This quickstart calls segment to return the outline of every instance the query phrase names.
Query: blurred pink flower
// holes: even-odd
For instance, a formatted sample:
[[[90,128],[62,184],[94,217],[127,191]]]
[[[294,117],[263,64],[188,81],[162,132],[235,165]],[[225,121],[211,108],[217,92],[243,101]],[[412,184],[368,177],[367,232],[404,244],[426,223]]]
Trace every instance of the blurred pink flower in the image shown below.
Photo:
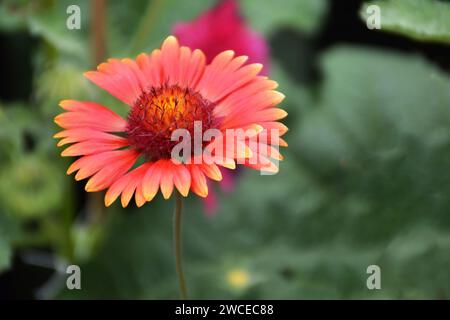
[[[205,12],[191,22],[184,22],[178,23],[173,27],[173,32],[177,37],[182,45],[186,45],[193,49],[201,49],[205,54],[208,62],[219,53],[225,50],[234,50],[237,56],[241,55],[245,55],[249,57],[248,63],[260,63],[264,65],[263,74],[268,74],[269,50],[267,42],[263,37],[248,26],[239,11],[238,0],[221,0],[218,5]]]
[[[249,57],[247,63],[261,63],[264,67],[261,74],[267,75],[269,67],[269,47],[266,40],[259,34],[249,27],[239,11],[238,0],[221,0],[216,6],[205,12],[191,22],[181,22],[176,24],[173,29],[173,32],[177,37],[182,45],[188,46],[192,49],[201,49],[205,54],[208,63],[219,53],[225,50],[233,50],[237,56],[241,55],[245,55]],[[223,179],[220,184],[222,191],[231,192],[234,188],[234,183],[235,173],[223,168],[222,173]],[[210,187],[210,192],[204,201],[205,213],[212,216],[217,210],[218,206],[217,196]]]
[[[238,167],[233,173],[231,169],[221,168],[220,170],[222,174],[222,181],[220,181],[220,186],[223,191],[228,192],[232,192],[234,189],[235,182],[235,178],[239,173]],[[209,181],[207,181],[209,192],[207,196],[203,199],[204,203],[204,209],[206,214],[210,216],[216,214],[218,207],[218,200],[213,187]]]

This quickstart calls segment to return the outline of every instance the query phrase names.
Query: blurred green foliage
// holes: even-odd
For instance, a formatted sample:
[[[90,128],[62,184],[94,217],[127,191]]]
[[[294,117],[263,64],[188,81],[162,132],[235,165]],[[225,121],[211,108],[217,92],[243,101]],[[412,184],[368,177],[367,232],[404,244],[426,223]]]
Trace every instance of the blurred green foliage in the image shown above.
[[[395,1],[389,0],[380,0],[378,1],[370,1],[361,9],[361,15],[365,20],[369,15],[366,7],[374,5],[379,7],[381,15],[381,29],[401,34],[411,38],[423,41],[430,41],[450,43],[450,8],[448,4],[443,1],[435,0],[399,0]]]
[[[285,0],[281,3],[276,1],[265,1],[243,0],[241,2],[243,14],[247,17],[252,26],[257,30],[262,32],[266,35],[269,36],[279,28],[288,27],[299,29],[303,32],[308,34],[316,32],[324,18],[326,12],[327,0]]]
[[[184,256],[189,289],[193,298],[371,298],[448,298],[450,294],[450,215],[450,172],[450,76],[417,54],[400,53],[387,49],[342,45],[321,51],[310,62],[320,65],[320,82],[299,83],[290,77],[288,63],[274,59],[271,63],[271,77],[280,82],[280,89],[286,96],[285,107],[289,113],[287,138],[289,145],[277,176],[263,176],[245,169],[241,174],[234,193],[221,195],[219,212],[213,217],[205,217],[198,199],[188,198],[184,219]],[[93,219],[89,212],[97,209],[88,201],[82,204],[72,177],[63,177],[69,161],[59,158],[52,136],[57,129],[51,118],[59,112],[58,101],[65,98],[97,100],[123,113],[120,103],[86,82],[82,77],[83,71],[93,67],[89,37],[89,1],[78,1],[82,11],[82,29],[68,31],[65,27],[65,8],[74,1],[5,1],[0,4],[1,32],[24,32],[40,39],[34,55],[34,89],[29,101],[0,104],[0,270],[7,270],[14,251],[23,252],[31,248],[51,248],[60,262],[81,264],[83,290],[47,289],[46,298],[177,298],[177,289],[171,239],[172,203],[159,198],[139,209],[132,207],[125,210],[114,204],[101,219]],[[123,57],[156,47],[170,32],[173,23],[192,19],[214,4],[213,0],[191,1],[112,1],[108,3],[108,56]],[[242,0],[242,10],[251,25],[268,37],[275,37],[287,29],[313,39],[327,19],[328,1],[306,0],[268,1]],[[433,1],[377,1],[383,13],[382,29],[396,31],[414,38],[447,41],[450,28],[444,17],[450,5]],[[366,288],[366,267],[372,264],[380,265],[382,272],[382,290],[371,291]],[[31,223],[37,226],[30,231],[26,226]],[[65,280],[62,276],[59,284],[63,288]],[[420,11],[410,9],[421,5]]]

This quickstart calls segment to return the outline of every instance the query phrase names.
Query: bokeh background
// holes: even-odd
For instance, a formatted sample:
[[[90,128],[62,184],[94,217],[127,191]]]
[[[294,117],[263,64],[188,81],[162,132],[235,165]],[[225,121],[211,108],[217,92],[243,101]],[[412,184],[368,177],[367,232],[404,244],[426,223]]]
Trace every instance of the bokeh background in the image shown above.
[[[231,298],[272,299],[381,299],[447,299],[450,295],[450,2],[434,0],[361,1],[301,0],[240,0],[240,11],[247,24],[266,39],[270,47],[270,77],[278,81],[285,96],[284,108],[290,113],[284,122],[291,128],[285,137],[289,144],[277,175],[267,177],[246,169],[240,171],[232,191],[223,192],[217,187],[218,207],[214,215],[205,214],[202,202],[193,196],[185,202],[184,237],[185,270],[191,298],[203,299]],[[117,110],[124,107],[83,78],[82,73],[95,65],[99,57],[131,57],[159,46],[176,23],[194,20],[202,13],[216,5],[216,0],[162,0],[106,1],[103,16],[94,15],[95,1],[43,1],[5,0],[0,3],[1,84],[0,89],[0,299],[102,298],[173,299],[178,297],[171,238],[173,201],[163,201],[161,196],[139,210],[133,205],[123,210],[118,203],[103,209],[102,195],[86,195],[83,190],[84,184],[64,174],[71,159],[60,158],[53,135],[57,130],[52,118],[59,112],[58,101],[67,98],[94,100]],[[66,289],[66,265],[80,264],[82,272],[82,290]],[[382,30],[368,30],[365,7],[368,3],[380,6]],[[373,263],[381,267],[381,290],[368,290],[366,268]],[[81,30],[68,30],[66,9],[72,3],[81,7]],[[96,31],[104,26],[104,39]]]

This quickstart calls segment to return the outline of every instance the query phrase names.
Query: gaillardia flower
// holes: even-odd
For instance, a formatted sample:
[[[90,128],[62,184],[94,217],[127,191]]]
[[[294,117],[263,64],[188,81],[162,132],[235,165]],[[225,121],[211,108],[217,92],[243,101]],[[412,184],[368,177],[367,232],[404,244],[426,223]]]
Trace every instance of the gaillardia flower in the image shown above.
[[[111,59],[99,65],[96,71],[85,72],[85,77],[127,105],[129,109],[127,119],[123,118],[99,103],[64,100],[59,105],[66,111],[55,118],[55,122],[64,129],[54,136],[61,139],[57,146],[72,144],[62,152],[62,156],[80,156],[68,169],[68,175],[76,171],[75,180],[89,178],[85,188],[89,193],[106,189],[105,205],[110,206],[120,195],[122,205],[126,207],[134,194],[137,207],[152,200],[160,189],[164,198],[168,199],[176,188],[182,196],[187,196],[190,190],[203,198],[208,195],[207,179],[221,180],[220,167],[235,168],[236,162],[255,169],[276,172],[278,168],[275,162],[281,159],[277,146],[286,144],[280,137],[288,130],[279,120],[286,116],[286,112],[276,107],[285,97],[276,91],[277,83],[259,75],[262,64],[245,64],[246,56],[234,57],[234,51],[225,51],[219,54],[208,65],[201,50],[180,46],[176,38],[170,35],[163,43],[161,49],[156,49],[150,54],[141,54],[135,59]],[[202,131],[215,130],[214,136],[201,141],[199,148],[192,148],[192,152],[182,152],[182,160],[173,157],[174,148],[179,146],[177,139],[173,139],[174,131],[183,130],[194,137],[198,128]],[[241,138],[229,137],[228,133],[230,129],[252,130],[254,136]],[[268,139],[251,144],[250,138],[260,139],[267,131],[271,132]],[[235,148],[229,152],[229,140]]]

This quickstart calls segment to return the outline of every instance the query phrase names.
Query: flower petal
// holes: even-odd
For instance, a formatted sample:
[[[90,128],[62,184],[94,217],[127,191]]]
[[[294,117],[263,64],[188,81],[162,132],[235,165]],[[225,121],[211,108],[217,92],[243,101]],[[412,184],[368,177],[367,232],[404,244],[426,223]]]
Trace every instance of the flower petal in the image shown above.
[[[225,51],[217,56],[206,68],[203,76],[198,86],[199,91],[204,97],[213,102],[217,102],[224,97],[254,79],[261,70],[263,65],[259,64],[252,64],[241,67],[245,62],[247,57],[243,57],[243,56],[232,59],[233,53],[232,51]]]
[[[173,164],[175,165],[175,169],[174,173],[173,178],[174,183],[179,192],[185,197],[188,195],[191,184],[191,176],[189,171],[184,164]]]
[[[243,113],[251,114],[255,114],[260,111],[268,109],[272,109],[279,104],[283,100],[285,96],[281,93],[276,91],[270,90],[265,90],[267,91],[262,91],[253,95],[246,95],[245,92],[239,93],[242,97],[239,102],[235,102],[230,105],[229,103],[226,113],[223,117],[223,120],[220,125],[224,128],[228,127],[228,122],[232,122],[237,119],[241,119]],[[243,89],[238,91],[244,91]]]
[[[227,119],[221,124],[222,128],[236,128],[249,125],[249,124],[258,123],[271,122],[285,118],[287,116],[287,112],[285,110],[278,108],[267,108],[262,110],[254,112],[245,113],[241,113],[239,117],[238,115]]]
[[[145,204],[146,200],[143,194],[142,183],[139,183],[136,189],[135,196],[135,202],[138,208],[142,207]]]
[[[133,165],[136,161],[139,155],[137,152],[132,152],[123,156],[115,161],[110,163],[102,168],[89,179],[85,187],[85,191],[92,192],[99,191],[107,188],[118,179],[124,175]]]
[[[165,160],[162,164],[162,170],[160,186],[164,199],[169,199],[173,191],[174,185],[173,177],[174,175],[174,168],[175,164],[173,164],[171,160]]]
[[[148,81],[148,86],[159,87],[164,81],[164,75],[162,65],[161,50],[155,48],[150,55],[143,53],[138,56],[136,60],[137,64]]]
[[[101,152],[110,151],[122,148],[128,146],[129,144],[128,140],[125,138],[117,136],[113,136],[116,137],[109,140],[103,141],[94,140],[94,139],[73,144],[64,150],[61,154],[62,157],[69,156],[80,156],[84,155],[97,154]]]
[[[105,205],[110,206],[122,193],[121,199],[121,203],[123,207],[127,206],[133,195],[138,184],[141,183],[143,176],[147,170],[151,163],[146,163],[142,165],[124,175],[111,185],[105,195]]]
[[[133,150],[118,150],[114,151],[109,151],[91,155],[84,156],[73,162],[71,166],[67,169],[67,174],[71,174],[76,171],[78,171],[75,177],[76,180],[81,180],[93,175],[94,174],[104,167],[108,166],[111,163],[118,161],[120,161],[125,158],[135,157],[139,156],[137,152]]]
[[[206,197],[208,193],[208,189],[205,176],[201,170],[198,165],[189,165],[190,172],[191,176],[191,187],[192,191],[201,197]]]
[[[115,135],[96,130],[83,128],[64,130],[54,135],[54,138],[64,138],[59,141],[57,145],[61,146],[72,143],[92,140],[99,141],[116,141],[117,138],[122,138]]]
[[[164,72],[166,80],[169,85],[176,84],[179,78],[180,62],[180,48],[177,39],[173,36],[168,36],[164,41],[161,48],[162,56],[162,65]]]
[[[222,179],[222,175],[220,170],[216,164],[207,164],[205,163],[201,165],[201,169],[204,174],[209,178],[216,181],[221,181]]]
[[[121,117],[108,108],[93,102],[83,102],[72,100],[64,100],[60,102],[60,106],[64,109],[68,110],[70,112],[65,112],[55,117],[55,123],[65,129],[78,129],[82,128],[110,132],[120,132],[125,130],[127,125],[126,121]]]
[[[147,171],[142,181],[142,194],[146,201],[150,201],[154,198],[158,191],[160,185],[161,177],[163,173],[162,167],[163,161],[159,160],[152,165]]]
[[[138,68],[135,62],[129,59],[125,59],[121,60],[117,59],[110,59],[106,62],[101,64],[97,67],[97,71],[89,71],[84,74],[87,78],[97,85],[128,105],[132,106],[142,93],[144,89],[148,86],[149,80],[145,77],[140,68]]]
[[[246,103],[246,100],[252,99],[255,95],[272,90],[276,89],[278,87],[278,83],[265,77],[261,76],[257,76],[252,80],[244,86],[235,91],[221,101],[219,103],[214,110],[214,114],[218,117],[222,117],[227,115],[234,110],[238,109]]]

